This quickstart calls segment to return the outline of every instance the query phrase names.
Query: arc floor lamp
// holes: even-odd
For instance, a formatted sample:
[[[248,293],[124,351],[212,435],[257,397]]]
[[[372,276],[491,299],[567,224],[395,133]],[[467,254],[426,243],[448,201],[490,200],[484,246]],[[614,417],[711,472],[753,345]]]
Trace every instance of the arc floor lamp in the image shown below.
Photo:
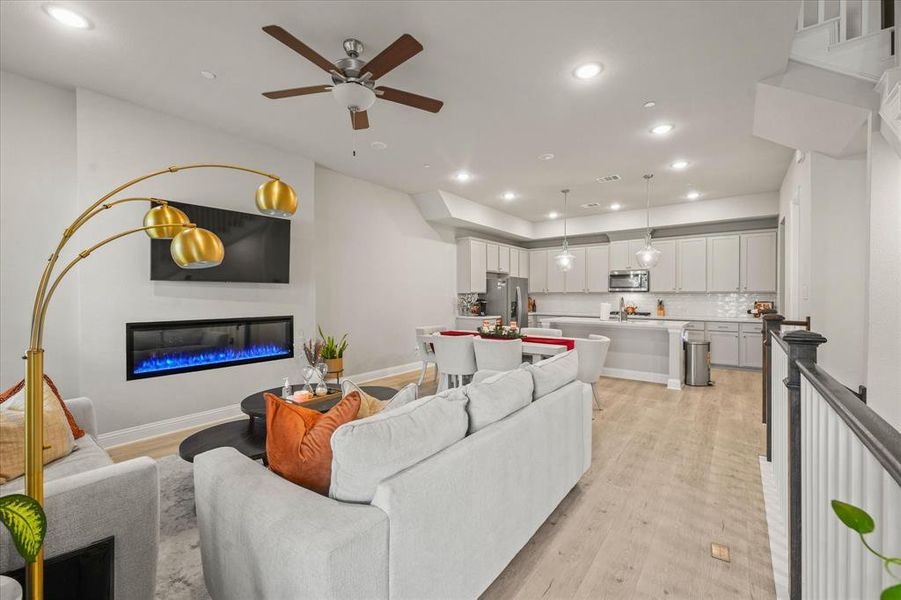
[[[161,199],[144,197],[109,200],[122,191],[149,178],[190,169],[205,168],[232,169],[256,174],[269,178],[256,191],[256,206],[261,213],[273,216],[290,217],[297,210],[297,198],[293,189],[274,175],[245,167],[222,164],[194,164],[182,166],[174,166],[138,177],[121,185],[92,204],[65,229],[39,280],[32,314],[30,344],[26,356],[26,398],[25,483],[26,494],[43,505],[43,370],[44,351],[42,347],[43,327],[49,303],[60,282],[73,267],[101,247],[124,236],[143,231],[152,239],[171,239],[170,249],[173,260],[182,268],[193,269],[215,267],[224,259],[224,246],[216,235],[191,223],[187,215]],[[51,277],[62,250],[78,229],[90,219],[113,206],[132,201],[147,201],[153,205],[144,216],[143,226],[117,233],[80,252],[51,282]],[[43,599],[43,551],[39,551],[35,560],[26,566],[26,585],[30,598],[37,600]]]

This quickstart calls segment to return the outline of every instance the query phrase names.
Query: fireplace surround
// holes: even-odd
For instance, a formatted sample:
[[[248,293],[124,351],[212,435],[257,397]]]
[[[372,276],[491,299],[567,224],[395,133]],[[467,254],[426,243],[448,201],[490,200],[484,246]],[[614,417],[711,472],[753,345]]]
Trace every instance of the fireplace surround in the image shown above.
[[[126,323],[126,380],[134,380],[260,362],[294,358],[293,316],[238,318]]]

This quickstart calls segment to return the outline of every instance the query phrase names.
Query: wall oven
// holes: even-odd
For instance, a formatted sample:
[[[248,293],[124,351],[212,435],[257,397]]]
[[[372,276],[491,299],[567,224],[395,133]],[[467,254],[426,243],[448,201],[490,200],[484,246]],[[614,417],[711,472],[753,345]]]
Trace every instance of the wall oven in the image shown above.
[[[649,270],[615,270],[609,272],[608,289],[611,292],[649,292]]]

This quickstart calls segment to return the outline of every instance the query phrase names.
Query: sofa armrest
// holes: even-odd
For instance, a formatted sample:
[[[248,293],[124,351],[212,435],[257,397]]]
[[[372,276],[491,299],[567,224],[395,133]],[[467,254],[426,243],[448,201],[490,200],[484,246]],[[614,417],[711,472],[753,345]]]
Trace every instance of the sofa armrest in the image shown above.
[[[159,533],[159,482],[156,462],[149,458],[143,457],[121,463],[110,465],[60,478],[46,483],[44,508],[48,521],[48,530],[44,544],[45,557],[49,558],[86,547],[108,537],[114,537],[114,559],[115,597],[120,598],[150,600],[154,597]],[[7,530],[0,526],[0,572],[21,568],[25,564],[17,553]]]
[[[97,434],[96,416],[92,402],[88,397],[78,397],[64,400],[66,406],[74,418],[79,427],[92,437],[96,438]]]
[[[343,503],[318,494],[289,482],[231,448],[220,448],[197,455],[194,462],[195,499],[205,582],[214,600],[244,600],[248,598],[360,598],[375,599],[388,597],[388,521],[384,511],[369,505]]]

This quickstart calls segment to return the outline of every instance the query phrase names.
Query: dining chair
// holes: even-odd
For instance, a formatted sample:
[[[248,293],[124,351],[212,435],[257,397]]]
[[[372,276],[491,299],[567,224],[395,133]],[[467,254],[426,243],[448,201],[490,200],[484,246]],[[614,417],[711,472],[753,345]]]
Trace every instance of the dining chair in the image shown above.
[[[591,386],[594,402],[598,410],[602,409],[596,391],[596,384],[603,370],[611,339],[600,335],[590,334],[588,339],[580,338],[575,338],[575,349],[578,354],[579,362],[577,379]]]
[[[438,372],[434,349],[430,341],[424,338],[424,336],[447,330],[447,327],[435,326],[415,327],[417,342],[417,353],[422,363],[422,368],[417,385],[421,386],[424,380],[429,364],[436,364],[436,379],[438,376]]]
[[[523,349],[522,339],[500,340],[477,338],[473,340],[477,370],[509,371],[515,369],[522,363]]]
[[[473,375],[477,370],[474,348],[474,336],[469,335],[453,336],[445,336],[438,334],[431,336],[435,354],[438,373],[440,378],[439,391],[449,388],[453,379],[454,387],[461,387],[464,383],[464,378]]]
[[[549,328],[521,328],[520,332],[525,336],[546,337],[562,337],[562,330]]]

